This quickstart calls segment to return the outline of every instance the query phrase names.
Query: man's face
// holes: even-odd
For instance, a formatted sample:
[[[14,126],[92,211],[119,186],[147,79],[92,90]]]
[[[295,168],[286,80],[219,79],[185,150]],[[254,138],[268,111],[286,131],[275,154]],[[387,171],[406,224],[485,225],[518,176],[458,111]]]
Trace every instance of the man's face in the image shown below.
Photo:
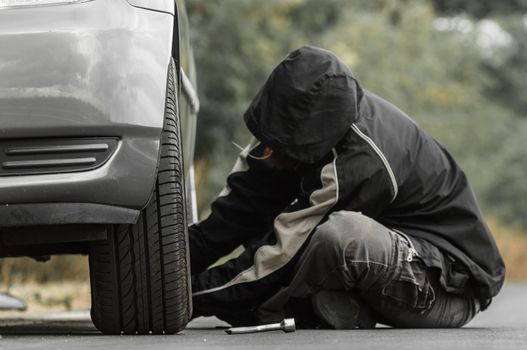
[[[274,150],[268,147],[265,147],[262,157],[262,162],[268,167],[272,169],[281,171],[290,170],[294,170],[299,166],[299,162],[291,158],[284,154]]]

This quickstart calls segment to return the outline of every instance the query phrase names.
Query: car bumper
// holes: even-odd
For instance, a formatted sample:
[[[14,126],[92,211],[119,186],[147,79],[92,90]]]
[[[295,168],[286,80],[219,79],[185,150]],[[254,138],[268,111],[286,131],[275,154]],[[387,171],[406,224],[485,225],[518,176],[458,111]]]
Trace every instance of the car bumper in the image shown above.
[[[39,203],[86,203],[86,209],[95,205],[140,209],[146,205],[155,183],[161,135],[163,125],[168,67],[171,55],[174,17],[168,13],[146,10],[130,6],[127,1],[95,1],[69,5],[0,10],[0,139],[21,141],[37,139],[114,138],[119,142],[110,157],[95,169],[82,171],[5,176],[0,176],[0,206],[4,206],[4,213],[14,213],[8,206]]]

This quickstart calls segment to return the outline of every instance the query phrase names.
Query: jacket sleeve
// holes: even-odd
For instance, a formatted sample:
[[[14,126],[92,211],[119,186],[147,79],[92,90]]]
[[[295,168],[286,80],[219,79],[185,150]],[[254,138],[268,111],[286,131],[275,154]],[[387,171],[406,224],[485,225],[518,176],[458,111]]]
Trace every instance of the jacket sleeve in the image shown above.
[[[258,147],[262,147],[257,140],[253,139],[250,143],[241,153],[231,173],[228,177],[226,186],[212,205],[210,215],[203,221],[190,227],[189,232],[191,267],[192,275],[204,270],[219,258],[229,253],[238,246],[260,237],[269,231],[272,226],[274,218],[294,199],[299,189],[299,181],[297,175],[291,172],[279,172],[269,169],[260,161],[248,157],[249,152],[258,151]]]
[[[294,266],[296,260],[316,226],[320,224],[338,200],[338,182],[336,170],[337,154],[332,154],[319,165],[317,165],[302,173],[302,182],[301,189],[294,200],[277,215],[267,233],[263,236],[261,240],[247,246],[242,255],[225,263],[192,276],[193,299],[196,315],[201,314],[206,315],[215,314],[223,310],[249,310],[269,296],[279,287],[284,278]]]

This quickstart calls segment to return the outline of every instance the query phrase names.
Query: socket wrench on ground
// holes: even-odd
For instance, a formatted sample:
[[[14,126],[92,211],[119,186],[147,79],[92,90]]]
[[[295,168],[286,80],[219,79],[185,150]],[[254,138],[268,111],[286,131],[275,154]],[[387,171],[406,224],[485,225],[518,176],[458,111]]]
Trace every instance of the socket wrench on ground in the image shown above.
[[[228,334],[244,334],[260,332],[272,331],[277,330],[281,330],[287,333],[290,332],[294,332],[296,329],[295,322],[294,318],[288,318],[279,323],[263,325],[254,326],[246,327],[236,327],[230,328],[225,331]]]

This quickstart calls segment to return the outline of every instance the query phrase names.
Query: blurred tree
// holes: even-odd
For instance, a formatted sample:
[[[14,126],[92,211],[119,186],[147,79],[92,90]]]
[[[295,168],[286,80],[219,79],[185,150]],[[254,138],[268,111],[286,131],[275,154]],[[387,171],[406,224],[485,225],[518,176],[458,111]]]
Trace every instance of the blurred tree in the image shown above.
[[[527,24],[526,17],[516,15],[516,16],[497,17],[497,20],[507,32],[510,36],[511,44],[497,53],[497,57],[490,58],[485,62],[485,66],[492,76],[496,83],[489,91],[489,95],[497,99],[507,108],[511,109],[520,117],[527,118]]]
[[[502,145],[500,153],[491,156],[493,159],[494,167],[491,172],[493,177],[483,194],[484,201],[492,208],[492,212],[502,218],[503,222],[512,225],[527,228],[527,199],[527,185],[525,178],[527,171],[527,147],[525,147],[527,131],[527,123],[523,122],[519,123],[514,123],[508,131],[507,137],[501,140]]]
[[[435,0],[433,1],[438,12],[449,15],[457,14],[463,12],[468,13],[478,18],[483,18],[495,14],[514,14],[527,12],[527,0],[498,0],[500,1],[492,0]]]
[[[496,83],[493,88],[488,91],[490,96],[502,102],[505,107],[510,108],[519,116],[525,116],[527,111],[527,66],[527,0],[504,0],[500,1],[484,0],[434,0],[433,2],[438,12],[444,15],[457,16],[465,14],[487,22],[499,23],[509,37],[510,44],[505,47],[501,44],[501,50],[494,52],[494,57],[486,57],[489,59],[484,64],[485,68],[491,73]]]
[[[505,132],[493,149],[488,149],[487,159],[494,169],[482,169],[481,173],[485,173],[485,179],[479,188],[485,207],[508,223],[518,224],[527,229],[527,218],[524,214],[527,210],[527,187],[524,178],[527,173],[527,156],[525,142],[527,135],[527,62],[527,0],[488,1],[434,0],[437,9],[444,15],[454,15],[467,14],[477,18],[480,25],[499,24],[505,35],[501,40],[507,42],[506,46],[500,43],[491,55],[484,53],[481,68],[491,78],[492,84],[486,87],[484,104],[496,112],[496,118],[501,117],[502,110],[521,120],[505,122],[502,126]],[[491,41],[501,41],[492,39],[492,34],[497,34],[495,29],[491,31]],[[467,160],[474,163],[474,157]],[[495,108],[498,103],[501,108]],[[476,163],[472,168],[477,169]]]

